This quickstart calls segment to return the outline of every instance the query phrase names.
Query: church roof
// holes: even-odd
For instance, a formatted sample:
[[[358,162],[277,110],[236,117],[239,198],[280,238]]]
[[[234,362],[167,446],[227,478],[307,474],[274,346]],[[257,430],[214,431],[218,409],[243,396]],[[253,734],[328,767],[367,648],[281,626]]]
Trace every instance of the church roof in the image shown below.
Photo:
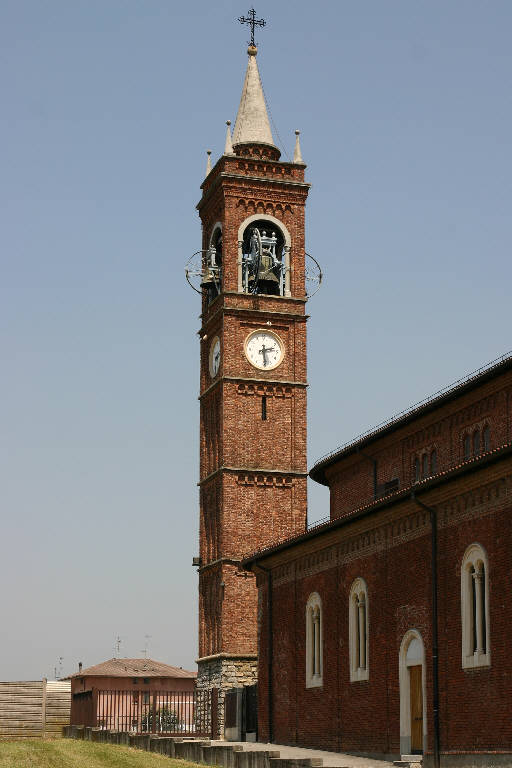
[[[341,459],[359,450],[368,444],[401,427],[461,395],[503,371],[512,368],[512,352],[508,352],[472,373],[396,415],[331,452],[316,462],[309,474],[312,479],[324,485],[329,485],[324,472],[327,468]]]
[[[80,672],[69,677],[99,676],[116,677],[162,677],[185,678],[196,678],[196,673],[179,668],[157,661],[147,658],[137,658],[133,659],[125,658],[114,658],[80,671]]]
[[[462,460],[458,463],[433,475],[394,491],[385,496],[372,500],[353,510],[348,515],[315,523],[304,532],[279,541],[250,554],[244,555],[241,562],[242,567],[250,571],[253,565],[271,556],[313,539],[328,535],[334,530],[346,527],[356,520],[371,514],[380,509],[388,507],[412,497],[418,497],[424,492],[441,485],[467,473],[471,473],[507,458],[512,457],[512,440],[471,458]]]
[[[249,58],[239,107],[232,138],[232,142],[235,147],[240,144],[249,143],[263,144],[275,146],[272,134],[262,86],[256,59],[257,48],[251,45],[248,50]]]

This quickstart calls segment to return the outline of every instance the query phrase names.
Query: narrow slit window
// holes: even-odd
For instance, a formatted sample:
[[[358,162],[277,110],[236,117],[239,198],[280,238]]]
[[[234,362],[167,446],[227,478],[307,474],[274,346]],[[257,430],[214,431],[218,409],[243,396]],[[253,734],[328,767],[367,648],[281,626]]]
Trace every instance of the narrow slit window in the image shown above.
[[[436,474],[437,472],[437,451],[434,449],[431,453],[430,466],[431,464],[431,474]]]
[[[263,420],[267,420],[267,398],[266,396],[262,396],[261,403],[261,419]]]
[[[368,595],[367,586],[362,578],[357,578],[353,584],[349,596],[349,644],[350,678],[351,682],[369,679],[368,650]]]
[[[485,427],[483,431],[483,447],[484,451],[489,451],[490,449],[490,430],[488,426],[485,426]]]
[[[414,462],[414,477],[416,483],[420,480],[420,463],[418,458],[416,458]]]
[[[422,457],[422,477],[424,478],[428,476],[428,454],[424,453]]]
[[[480,433],[477,429],[474,433],[473,438],[473,451],[475,456],[478,456],[480,453]]]
[[[469,435],[466,435],[464,439],[464,459],[469,459],[471,455],[471,439]]]

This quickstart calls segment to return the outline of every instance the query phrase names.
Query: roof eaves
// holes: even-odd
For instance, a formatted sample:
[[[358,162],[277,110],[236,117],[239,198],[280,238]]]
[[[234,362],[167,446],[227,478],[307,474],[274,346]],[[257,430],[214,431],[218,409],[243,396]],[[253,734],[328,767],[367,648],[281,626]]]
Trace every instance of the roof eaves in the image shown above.
[[[493,462],[512,454],[512,442],[508,442],[499,447],[451,467],[430,477],[419,481],[353,510],[349,515],[326,522],[314,527],[306,532],[250,554],[241,559],[241,567],[247,570],[251,570],[251,565],[272,555],[314,538],[326,532],[340,528],[383,508],[407,499],[413,494],[416,496],[446,482],[455,476],[479,469]]]
[[[491,378],[498,373],[512,368],[512,352],[508,352],[474,372],[430,396],[357,437],[318,460],[309,472],[309,476],[318,483],[328,485],[325,473],[326,469],[341,459],[358,452],[362,448],[442,405],[480,385],[486,380]]]

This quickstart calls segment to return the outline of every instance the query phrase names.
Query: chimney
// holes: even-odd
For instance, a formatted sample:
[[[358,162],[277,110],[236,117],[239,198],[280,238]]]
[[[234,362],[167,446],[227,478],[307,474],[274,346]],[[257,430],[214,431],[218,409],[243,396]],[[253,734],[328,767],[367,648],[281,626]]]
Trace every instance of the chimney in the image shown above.
[[[82,671],[82,662],[79,662],[78,667],[79,675]]]

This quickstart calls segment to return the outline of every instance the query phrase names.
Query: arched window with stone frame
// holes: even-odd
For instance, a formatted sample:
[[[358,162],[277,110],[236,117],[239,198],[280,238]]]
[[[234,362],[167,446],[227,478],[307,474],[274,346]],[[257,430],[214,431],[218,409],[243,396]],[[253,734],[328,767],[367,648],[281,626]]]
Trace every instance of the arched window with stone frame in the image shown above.
[[[365,581],[359,577],[353,582],[349,596],[349,643],[350,681],[369,680],[369,620],[368,589]]]
[[[487,554],[481,545],[476,542],[469,546],[464,555],[461,568],[461,609],[462,631],[462,667],[467,668],[489,666],[491,661],[490,650],[489,601],[489,571]]]
[[[318,593],[314,592],[309,596],[306,607],[306,687],[309,688],[322,686],[323,682],[323,642],[322,609],[321,599]]]

